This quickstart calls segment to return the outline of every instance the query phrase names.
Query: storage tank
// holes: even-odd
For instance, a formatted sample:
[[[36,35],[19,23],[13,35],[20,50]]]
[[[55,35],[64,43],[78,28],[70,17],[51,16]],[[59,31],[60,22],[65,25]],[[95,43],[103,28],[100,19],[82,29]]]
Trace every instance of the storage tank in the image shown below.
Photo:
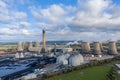
[[[68,61],[69,59],[69,65],[72,66],[77,66],[81,65],[84,61],[84,59],[82,55],[80,54],[73,54],[69,57]]]
[[[70,55],[71,54],[63,54],[57,57],[57,62],[56,63],[60,65],[67,65],[68,63],[68,59]]]
[[[116,44],[115,42],[109,42],[108,47],[108,53],[111,54],[118,54]]]

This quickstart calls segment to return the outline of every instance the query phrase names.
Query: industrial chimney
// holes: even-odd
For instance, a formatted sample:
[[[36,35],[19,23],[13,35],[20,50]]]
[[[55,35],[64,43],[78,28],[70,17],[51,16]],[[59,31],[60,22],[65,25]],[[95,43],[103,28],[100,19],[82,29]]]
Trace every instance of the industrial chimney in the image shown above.
[[[101,46],[99,42],[94,42],[94,46],[93,51],[94,54],[102,54],[101,50]]]
[[[91,49],[90,50],[90,46],[89,42],[83,42],[81,46],[82,53],[89,53]]]
[[[42,33],[42,37],[43,45],[42,52],[45,52],[46,50],[46,34],[44,29]]]
[[[118,54],[116,44],[115,42],[109,42],[108,47],[108,53],[111,54]]]

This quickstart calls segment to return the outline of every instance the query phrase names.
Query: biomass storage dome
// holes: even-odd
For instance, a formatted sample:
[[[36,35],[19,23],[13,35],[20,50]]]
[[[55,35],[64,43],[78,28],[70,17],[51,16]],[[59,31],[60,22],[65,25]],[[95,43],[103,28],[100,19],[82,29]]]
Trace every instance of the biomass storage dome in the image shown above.
[[[67,65],[68,63],[68,59],[70,55],[68,54],[63,54],[57,57],[57,62],[55,63],[62,65]]]
[[[84,59],[82,55],[80,54],[73,54],[69,57],[68,61],[69,59],[69,65],[72,66],[77,66],[81,65],[84,61]]]

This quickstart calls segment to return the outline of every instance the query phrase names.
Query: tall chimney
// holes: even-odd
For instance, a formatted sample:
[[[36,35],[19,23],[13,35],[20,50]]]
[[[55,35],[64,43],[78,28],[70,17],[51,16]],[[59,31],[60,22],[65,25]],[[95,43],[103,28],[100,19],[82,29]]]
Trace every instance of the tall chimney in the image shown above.
[[[46,46],[46,34],[44,29],[43,32],[43,37],[42,35],[43,43],[43,47],[45,50]]]
[[[44,29],[43,32],[42,36],[43,46],[43,51],[41,52],[45,52],[46,48],[46,34]]]
[[[94,42],[94,49],[93,50],[94,54],[102,54],[101,50],[101,46],[99,42]]]
[[[108,47],[108,53],[111,54],[118,54],[116,44],[115,42],[109,42]]]
[[[81,46],[82,53],[89,53],[91,49],[90,50],[90,46],[89,42],[83,42]]]

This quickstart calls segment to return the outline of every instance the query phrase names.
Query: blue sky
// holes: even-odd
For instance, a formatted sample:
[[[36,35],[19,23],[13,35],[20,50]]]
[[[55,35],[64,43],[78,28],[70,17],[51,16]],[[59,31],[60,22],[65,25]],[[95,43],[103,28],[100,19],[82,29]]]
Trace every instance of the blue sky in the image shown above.
[[[0,0],[0,42],[29,41],[41,41],[42,29],[45,29],[47,34],[47,40],[74,40],[93,41],[103,41],[110,40],[115,41],[120,39],[120,29],[120,0]]]

